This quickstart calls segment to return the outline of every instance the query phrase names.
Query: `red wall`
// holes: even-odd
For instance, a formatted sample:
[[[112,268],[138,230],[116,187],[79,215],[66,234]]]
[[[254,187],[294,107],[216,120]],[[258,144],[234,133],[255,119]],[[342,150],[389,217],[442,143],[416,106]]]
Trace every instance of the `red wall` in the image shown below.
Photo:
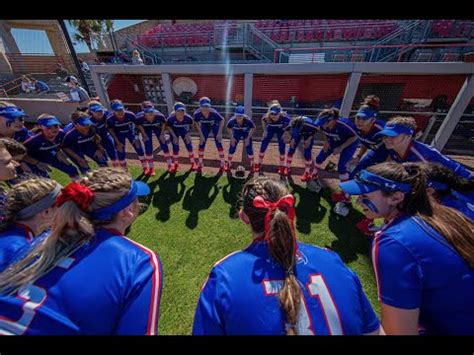
[[[259,100],[268,101],[273,99],[284,100],[290,100],[292,96],[296,96],[296,100],[308,102],[318,100],[333,100],[342,97],[344,93],[348,75],[342,75],[254,75],[253,92],[253,96],[255,100]]]
[[[290,100],[293,95],[299,101],[334,100],[343,97],[348,75],[254,75],[253,94],[254,100],[267,101],[274,99],[283,100]],[[465,75],[428,75],[424,76],[406,75],[402,76],[388,75],[364,75],[361,79],[361,84],[380,83],[393,83],[405,85],[401,98],[432,98],[444,94],[448,96],[448,102],[452,103],[465,80]],[[126,102],[140,102],[145,99],[141,77],[132,75],[116,75],[108,89],[110,99],[119,98]],[[214,100],[224,100],[226,91],[226,78],[221,75],[173,75],[172,80],[181,76],[185,76],[194,80],[198,87],[198,93],[192,98],[197,99],[202,96],[207,96]],[[232,90],[231,99],[235,100],[244,95],[244,75],[234,76]],[[135,92],[133,84],[138,84],[139,92]]]
[[[401,98],[431,99],[439,95],[448,95],[448,103],[452,103],[454,100],[465,80],[465,75],[426,75],[422,76],[408,75],[363,75],[360,84],[385,83],[404,84],[405,86]]]
[[[198,90],[196,94],[193,98],[198,99],[203,96],[207,96],[213,100],[225,100],[227,85],[226,75],[193,75],[183,74],[181,75],[172,75],[171,78],[172,82],[179,77],[186,77],[192,79],[196,83]],[[244,91],[244,75],[234,75],[231,91],[231,100],[243,99]]]
[[[145,97],[142,79],[141,80],[141,76],[133,75],[115,75],[113,79],[108,88],[108,93],[110,100],[119,99],[124,102],[131,103],[140,103],[145,100]],[[137,84],[139,91],[137,92],[135,91],[134,84]]]

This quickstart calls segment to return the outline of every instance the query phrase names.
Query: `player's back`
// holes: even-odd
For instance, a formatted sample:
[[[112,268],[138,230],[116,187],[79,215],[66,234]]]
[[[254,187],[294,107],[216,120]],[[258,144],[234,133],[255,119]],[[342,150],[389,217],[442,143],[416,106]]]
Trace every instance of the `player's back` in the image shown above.
[[[193,333],[209,335],[214,334],[239,335],[285,335],[285,317],[279,305],[278,293],[285,277],[284,269],[272,261],[266,242],[256,241],[246,249],[230,255],[215,265],[202,292],[196,313]],[[379,323],[363,292],[357,276],[344,265],[337,254],[324,249],[298,242],[298,255],[295,273],[303,295],[297,326],[297,334],[333,335],[338,334],[360,334],[372,332],[378,329]]]
[[[151,328],[156,327],[156,318],[148,320],[149,314],[153,314],[150,309],[157,310],[160,299],[155,296],[161,294],[161,268],[158,257],[151,251],[109,230],[100,229],[92,240],[66,259],[61,259],[52,270],[28,287],[21,289],[16,296],[0,296],[0,334],[53,335],[80,335],[149,334]],[[145,298],[140,308],[131,304],[136,299],[141,298],[143,294],[152,295]],[[135,314],[127,314],[130,310]]]

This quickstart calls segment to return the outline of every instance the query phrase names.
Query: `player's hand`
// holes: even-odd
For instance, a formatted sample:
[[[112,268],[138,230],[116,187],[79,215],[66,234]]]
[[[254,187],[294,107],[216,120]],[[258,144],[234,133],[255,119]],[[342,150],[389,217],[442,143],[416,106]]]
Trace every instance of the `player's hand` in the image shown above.
[[[81,159],[78,160],[79,165],[83,168],[89,169],[89,166],[86,160],[81,158]]]
[[[293,148],[295,148],[295,140],[293,139],[291,139],[290,143],[290,147]]]
[[[348,166],[351,165],[356,165],[360,162],[360,158],[358,157],[354,157],[353,159],[349,160],[347,164]]]
[[[95,154],[95,157],[101,160],[104,160],[105,158],[104,150],[100,149],[98,149]]]
[[[249,145],[250,143],[251,136],[250,138],[250,136],[246,138],[245,141],[245,145]]]
[[[173,136],[172,141],[174,145],[178,145],[178,138],[176,137],[174,137]]]
[[[50,167],[46,164],[42,162],[40,162],[35,166],[39,169],[44,172],[51,172],[51,171]]]
[[[187,144],[191,143],[191,139],[189,134],[186,135],[184,140],[186,144]]]
[[[201,134],[199,143],[200,145],[204,144],[205,139],[203,135],[202,136]]]
[[[304,140],[304,149],[306,149],[310,146],[311,138]]]
[[[329,148],[330,148],[329,143],[325,142],[323,144],[323,150],[326,152],[328,152]]]
[[[230,144],[233,146],[235,146],[237,144],[237,140],[233,137],[232,136]]]
[[[334,155],[339,154],[342,150],[340,146],[338,147],[337,147],[333,149],[333,153]]]
[[[148,141],[149,139],[147,135],[143,135],[142,138],[144,143]]]
[[[28,165],[26,163],[22,162],[21,161],[20,166],[21,170],[25,173],[32,173],[32,171]]]
[[[116,147],[117,151],[121,151],[120,152],[124,151],[124,144],[123,144],[120,142],[116,142]]]

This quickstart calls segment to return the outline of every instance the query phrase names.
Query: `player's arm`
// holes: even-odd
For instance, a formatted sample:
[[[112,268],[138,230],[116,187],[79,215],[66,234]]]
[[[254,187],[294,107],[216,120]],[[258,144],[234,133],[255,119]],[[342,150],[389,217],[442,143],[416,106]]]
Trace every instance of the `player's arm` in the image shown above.
[[[157,335],[158,329],[158,322],[163,280],[161,261],[154,252],[153,254],[139,261],[134,268],[129,274],[126,284],[128,288],[123,301],[122,312],[115,328],[114,335]]]
[[[220,304],[221,296],[219,293],[219,287],[218,276],[214,268],[210,274],[208,279],[201,292],[197,307],[195,313],[193,325],[192,335],[225,335],[224,323],[222,306]]]
[[[204,141],[204,136],[201,129],[200,125],[193,119],[193,124],[192,124],[194,128],[197,132],[199,135],[200,139],[200,143],[201,145]]]
[[[346,140],[343,144],[338,147],[334,149],[334,153],[336,154],[341,152],[343,150],[348,147],[352,144],[358,140],[358,137],[354,135]]]
[[[447,168],[451,170],[459,176],[468,179],[474,179],[474,173],[465,168],[462,164],[451,159],[445,156],[438,151],[433,148],[427,151],[427,157],[430,162],[438,163],[443,165]]]
[[[219,122],[219,127],[217,137],[219,141],[222,141],[222,137],[224,126],[224,118],[219,114],[220,119]]]
[[[382,322],[385,333],[391,335],[418,335],[418,331],[419,309],[403,309],[390,306],[383,303],[381,305]]]
[[[148,141],[149,138],[148,137],[143,126],[141,124],[137,124],[136,126],[141,134],[144,142]]]
[[[383,329],[389,335],[418,335],[419,308],[421,304],[422,294],[422,278],[423,274],[418,262],[412,254],[402,245],[395,240],[387,236],[383,236],[375,242],[374,248],[378,248],[378,252],[373,260],[374,267],[381,306],[381,316]],[[410,233],[409,229],[406,233]]]
[[[262,124],[262,138],[260,139],[264,139],[266,132],[267,123],[266,122],[265,116],[263,116],[261,120]]]

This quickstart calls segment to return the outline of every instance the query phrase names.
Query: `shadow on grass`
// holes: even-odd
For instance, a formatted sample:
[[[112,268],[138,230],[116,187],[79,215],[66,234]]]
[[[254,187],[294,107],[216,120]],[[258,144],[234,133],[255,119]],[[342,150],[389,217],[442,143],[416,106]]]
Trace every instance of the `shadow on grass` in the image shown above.
[[[182,199],[186,189],[184,182],[192,172],[188,171],[182,175],[177,176],[174,174],[168,174],[168,172],[163,173],[157,180],[152,181],[149,185],[151,192],[150,196],[152,196],[150,201],[154,207],[157,207],[158,211],[156,215],[156,219],[164,222],[170,219],[170,208],[172,204],[177,203]],[[159,190],[156,193],[155,191],[158,186]]]
[[[229,218],[238,218],[238,214],[240,209],[240,195],[242,188],[246,182],[250,180],[254,176],[251,174],[248,175],[247,178],[243,179],[236,178],[228,174],[227,176],[228,180],[228,184],[223,188],[223,195],[224,201],[230,205],[229,214]]]
[[[296,228],[299,232],[307,234],[311,233],[311,224],[320,222],[325,216],[327,209],[320,204],[321,196],[318,194],[310,191],[304,187],[293,183],[291,180],[289,185],[290,185],[293,195],[298,196],[298,202],[295,207],[296,217]]]
[[[219,187],[217,183],[222,174],[218,174],[214,176],[204,176],[198,173],[195,177],[193,186],[186,191],[183,201],[183,209],[190,212],[185,223],[188,228],[193,229],[197,226],[199,218],[199,212],[202,210],[208,209],[212,204],[219,193]]]
[[[339,216],[331,210],[328,219],[328,227],[338,239],[332,242],[331,245],[326,245],[326,247],[338,253],[342,260],[346,263],[357,260],[359,254],[370,256],[370,252],[371,238],[361,233],[356,227],[356,223],[360,221],[365,216],[360,212],[352,208],[351,209],[349,215],[346,217]],[[334,204],[326,194],[322,197],[326,199],[333,208]]]

